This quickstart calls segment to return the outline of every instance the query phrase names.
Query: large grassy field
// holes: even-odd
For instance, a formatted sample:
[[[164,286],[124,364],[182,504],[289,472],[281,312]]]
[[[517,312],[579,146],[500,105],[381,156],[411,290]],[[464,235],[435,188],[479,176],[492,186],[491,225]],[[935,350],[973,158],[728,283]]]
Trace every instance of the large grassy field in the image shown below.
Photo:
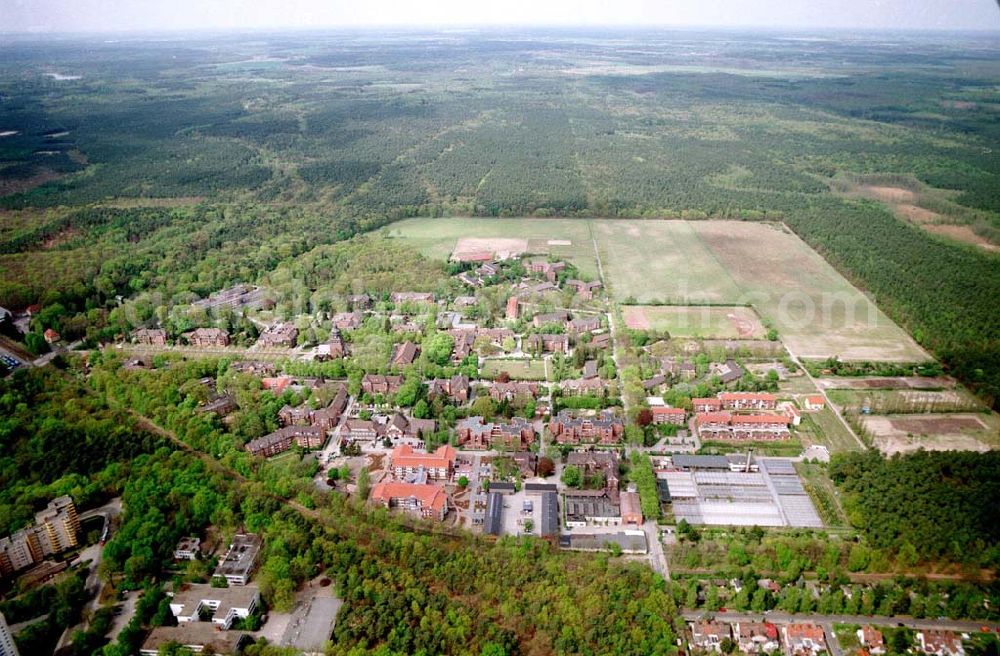
[[[596,279],[598,273],[588,221],[567,219],[510,218],[498,219],[460,218],[446,218],[426,219],[419,218],[405,220],[392,224],[389,228],[390,236],[403,238],[411,242],[426,255],[444,260],[449,259],[458,240],[463,237],[490,238],[515,238],[528,240],[529,252],[536,253],[544,252],[571,261],[583,275]],[[549,241],[570,242],[569,245],[552,245]]]
[[[391,225],[389,234],[409,240],[427,255],[447,260],[460,237],[503,237],[527,239],[534,247],[571,260],[584,275],[597,276],[591,233],[596,241],[610,291],[620,301],[644,303],[659,301],[675,304],[749,304],[780,333],[781,339],[796,356],[811,358],[837,356],[844,360],[920,361],[929,358],[924,350],[809,246],[782,225],[743,221],[616,220],[558,219],[409,219]],[[570,246],[548,246],[548,240],[567,240]]]

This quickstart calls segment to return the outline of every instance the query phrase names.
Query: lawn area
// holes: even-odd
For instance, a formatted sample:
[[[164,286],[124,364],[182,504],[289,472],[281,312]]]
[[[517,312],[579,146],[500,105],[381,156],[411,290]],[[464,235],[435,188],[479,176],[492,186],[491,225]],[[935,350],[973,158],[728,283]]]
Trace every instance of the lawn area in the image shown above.
[[[622,310],[625,323],[629,328],[667,331],[672,337],[730,339],[761,339],[766,337],[766,331],[753,309],[746,307],[706,306],[639,306],[623,306]]]
[[[596,279],[598,274],[589,224],[586,220],[564,219],[520,218],[489,219],[484,218],[414,218],[397,222],[388,227],[390,236],[406,239],[427,256],[448,261],[460,238],[503,238],[528,240],[529,253],[545,253],[571,261],[585,277]]]
[[[489,359],[484,361],[481,371],[482,377],[486,379],[494,379],[502,372],[508,373],[511,379],[520,380],[542,381],[546,379],[546,369],[544,361],[539,359]]]
[[[858,441],[848,430],[829,407],[824,407],[820,412],[803,413],[802,428],[807,430],[812,434],[814,443],[826,446],[831,453],[860,450],[862,448]]]
[[[389,235],[409,240],[426,255],[447,260],[460,238],[502,238],[527,240],[530,252],[546,252],[572,261],[587,278],[598,276],[590,230],[597,244],[609,288],[618,301],[645,303],[751,305],[763,320],[775,326],[784,344],[797,356],[807,358],[839,357],[843,360],[923,361],[930,358],[915,342],[808,245],[783,225],[759,222],[711,220],[533,219],[420,218],[401,221],[388,227]]]

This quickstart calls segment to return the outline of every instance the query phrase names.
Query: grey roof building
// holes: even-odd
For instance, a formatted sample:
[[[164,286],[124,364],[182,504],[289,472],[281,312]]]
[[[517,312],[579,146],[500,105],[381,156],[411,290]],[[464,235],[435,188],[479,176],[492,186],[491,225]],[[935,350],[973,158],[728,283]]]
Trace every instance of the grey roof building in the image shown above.
[[[487,502],[487,507],[484,522],[484,532],[491,535],[501,535],[503,528],[503,516],[504,496],[498,492],[490,492]]]

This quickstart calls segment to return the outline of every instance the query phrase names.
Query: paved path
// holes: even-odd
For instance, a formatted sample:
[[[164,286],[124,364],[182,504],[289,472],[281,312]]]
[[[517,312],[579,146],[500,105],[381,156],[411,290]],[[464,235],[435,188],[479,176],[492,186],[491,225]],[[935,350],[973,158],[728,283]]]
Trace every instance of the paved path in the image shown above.
[[[665,555],[659,533],[659,529],[657,523],[652,520],[647,520],[643,525],[646,536],[650,562],[652,568],[666,580],[670,580],[668,561]]]

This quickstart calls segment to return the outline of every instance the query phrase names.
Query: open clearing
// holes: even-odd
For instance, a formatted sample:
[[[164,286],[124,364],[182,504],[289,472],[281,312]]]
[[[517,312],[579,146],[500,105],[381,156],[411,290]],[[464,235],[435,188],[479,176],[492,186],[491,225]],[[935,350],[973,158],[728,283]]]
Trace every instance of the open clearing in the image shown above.
[[[830,400],[843,410],[858,412],[863,407],[868,407],[870,411],[880,414],[931,412],[978,412],[983,408],[982,403],[972,393],[960,388],[946,390],[879,389],[873,390],[831,390],[827,392]]]
[[[635,329],[649,329],[668,332],[672,337],[697,337],[727,339],[760,339],[766,336],[766,332],[760,320],[751,308],[741,307],[698,306],[626,306],[622,308],[624,321],[627,327]]]
[[[950,389],[956,386],[955,381],[941,377],[836,377],[832,376],[816,378],[817,385],[823,389],[922,389],[926,390],[943,389]]]
[[[526,243],[525,250],[532,254],[546,254],[566,259],[573,263],[583,275],[595,279],[598,273],[588,222],[584,220],[520,218],[488,219],[471,218],[419,218],[404,220],[391,225],[389,229],[391,237],[401,237],[411,242],[427,256],[447,261],[460,244],[488,243],[494,240],[515,240]]]
[[[489,238],[461,237],[457,242],[450,259],[457,261],[466,261],[475,259],[482,254],[488,254],[490,259],[506,259],[519,256],[529,250],[527,239],[501,238]]]
[[[887,455],[920,449],[933,450],[961,450],[984,451],[1000,446],[1000,428],[996,416],[985,414],[951,414],[936,414],[865,416],[862,420],[866,430],[872,434],[878,448]]]
[[[494,379],[502,372],[506,372],[512,380],[518,380],[541,381],[546,379],[546,368],[543,360],[515,359],[488,359],[484,361],[481,371],[483,378]]]
[[[527,239],[530,252],[546,252],[572,261],[585,276],[597,277],[591,230],[598,247],[610,291],[620,302],[645,303],[751,305],[762,318],[774,325],[786,346],[798,357],[821,359],[834,356],[847,360],[926,361],[931,357],[808,245],[782,225],[756,222],[711,220],[697,221],[668,220],[506,219],[441,218],[437,219],[407,219],[389,227],[390,235],[407,239],[429,256],[447,261],[461,237]],[[551,246],[549,241],[570,241],[571,246]]]

